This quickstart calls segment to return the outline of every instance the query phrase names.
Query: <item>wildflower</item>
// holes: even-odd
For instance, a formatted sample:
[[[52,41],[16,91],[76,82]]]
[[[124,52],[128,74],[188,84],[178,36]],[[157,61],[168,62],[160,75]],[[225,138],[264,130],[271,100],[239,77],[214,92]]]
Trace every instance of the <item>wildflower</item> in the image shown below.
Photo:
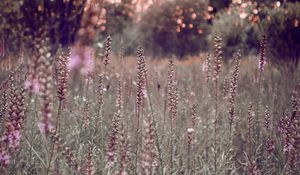
[[[51,76],[52,70],[52,64],[50,51],[48,50],[49,48],[45,46],[44,48],[40,50],[43,59],[42,61],[40,73],[41,91],[42,106],[41,113],[41,118],[39,124],[38,122],[38,126],[41,132],[45,134],[48,134],[49,132],[53,127],[51,123],[52,117],[52,101],[51,92],[53,83],[52,80],[52,74]]]
[[[219,75],[221,71],[221,66],[223,57],[222,56],[222,39],[220,37],[216,36],[214,39],[214,49],[215,47],[214,63],[215,64],[214,71],[213,80],[217,82],[219,79]]]
[[[266,46],[266,36],[264,35],[261,42],[260,49],[260,56],[259,63],[258,67],[261,73],[263,71],[266,64],[265,52]]]
[[[235,66],[233,71],[230,83],[230,87],[229,102],[229,109],[228,114],[229,112],[230,131],[231,133],[231,129],[235,115],[235,98],[237,94],[237,84],[240,66],[240,58],[241,56],[239,52],[238,52],[236,56],[235,62]]]
[[[27,89],[31,90],[33,93],[38,94],[40,90],[40,85],[38,79],[34,79],[32,80],[26,80],[24,84],[24,87]]]
[[[154,128],[152,115],[149,114],[145,122],[145,131],[143,137],[143,143],[141,159],[142,160],[141,164],[142,168],[142,174],[149,175],[153,174],[153,170],[152,166],[155,161],[156,155],[154,142],[155,143],[154,139],[155,137],[155,128]]]
[[[92,57],[94,50],[92,47],[86,46],[75,45],[71,50],[70,61],[68,65],[68,68],[71,70],[79,70],[82,74],[86,75],[91,72],[93,71],[94,65],[94,61]]]
[[[137,92],[136,103],[137,110],[138,112],[141,108],[142,107],[146,92],[146,77],[147,75],[145,58],[144,54],[144,50],[141,48],[139,48],[138,52],[137,69],[137,80],[136,84],[137,88]]]
[[[118,137],[120,122],[120,117],[121,117],[119,113],[115,113],[114,117],[112,118],[111,127],[111,132],[109,138],[109,140],[107,146],[107,163],[108,167],[112,167],[114,166],[116,162],[116,158],[115,153],[116,155],[116,149],[118,141]]]
[[[106,38],[105,44],[104,59],[103,63],[106,67],[108,65],[110,60],[111,50],[112,39],[110,35]]]
[[[9,165],[10,161],[10,156],[5,150],[0,148],[1,152],[0,150],[0,166],[5,166]]]
[[[66,98],[66,96],[69,74],[68,66],[70,54],[70,49],[65,50],[67,51],[62,51],[59,56],[58,65],[58,89],[57,94],[58,92],[58,98],[62,101],[64,102]]]

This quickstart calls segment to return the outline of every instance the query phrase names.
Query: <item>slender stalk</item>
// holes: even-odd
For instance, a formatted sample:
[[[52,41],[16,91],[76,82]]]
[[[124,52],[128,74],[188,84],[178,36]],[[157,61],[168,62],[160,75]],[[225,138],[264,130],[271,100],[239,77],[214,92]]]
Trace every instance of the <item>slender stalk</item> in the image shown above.
[[[213,78],[215,82],[215,113],[214,130],[214,174],[217,175],[217,135],[218,117],[218,96],[219,76],[221,71],[222,55],[222,40],[220,37],[216,36],[214,39],[215,45],[214,44],[215,50],[215,56],[214,61],[215,65],[214,70],[214,76]]]
[[[59,100],[59,104],[58,108],[57,117],[56,121],[55,134],[59,135],[60,133],[60,117],[62,110],[62,100]],[[56,143],[52,143],[50,151],[50,156],[47,169],[46,171],[46,175],[48,175],[50,173],[51,165],[55,150],[55,147]]]
[[[139,131],[142,135],[143,130],[140,131],[140,124],[140,120],[143,121],[143,117],[142,113],[143,107],[146,88],[146,80],[147,74],[145,58],[144,54],[144,50],[141,48],[139,48],[137,52],[138,59],[137,60],[137,87],[136,106],[136,116],[137,120],[136,137],[137,141],[136,139],[137,146],[136,144],[136,159],[135,161],[136,171],[135,173],[137,174],[138,163],[139,153]]]
[[[162,153],[161,148],[159,142],[159,138],[157,130],[156,120],[155,120],[153,107],[152,105],[152,101],[151,99],[149,87],[148,79],[146,76],[146,85],[147,91],[149,94],[147,97],[148,97],[150,108],[153,119],[154,128],[155,132],[156,144],[158,150],[159,156],[160,167],[161,175],[163,175],[163,166]]]
[[[218,81],[216,81],[215,97],[215,112],[216,110],[215,114],[214,127],[214,174],[216,175],[217,173],[217,128],[218,112]]]
[[[258,64],[259,65],[257,71],[258,69],[258,75],[257,90],[256,114],[255,123],[255,132],[256,130],[255,138],[256,136],[255,143],[255,147],[257,147],[260,137],[260,133],[259,118],[259,112],[261,89],[262,74],[265,67],[266,61],[265,56],[266,40],[266,36],[264,35],[260,44],[260,56]]]
[[[138,108],[136,114],[137,118],[137,122],[136,135],[136,145],[135,156],[136,154],[135,163],[135,168],[136,166],[135,170],[135,174],[138,174],[138,169],[137,171],[138,167],[138,158],[139,148],[138,150],[139,146],[139,136],[140,120],[140,111]]]
[[[172,174],[173,172],[173,121],[171,118],[170,126],[171,124],[171,128],[170,133],[171,131],[170,138],[170,144],[169,142],[170,146],[169,144],[170,148],[170,172],[168,173]]]
[[[55,130],[57,134],[60,134],[60,121],[62,110],[63,105],[61,104],[63,103],[62,100],[59,100],[58,110],[57,115],[56,122],[56,126]]]
[[[32,154],[33,148],[32,143],[34,135],[33,132],[35,127],[32,123],[30,131],[30,142],[29,142],[31,146],[30,149],[29,153],[29,157],[30,165],[32,165]],[[29,96],[27,104],[28,104],[28,108],[27,109],[29,110],[31,106],[30,103],[31,105],[31,96]],[[37,101],[35,97],[34,104],[34,109],[36,109],[37,105]],[[36,117],[36,111],[33,116],[34,116],[35,119]]]

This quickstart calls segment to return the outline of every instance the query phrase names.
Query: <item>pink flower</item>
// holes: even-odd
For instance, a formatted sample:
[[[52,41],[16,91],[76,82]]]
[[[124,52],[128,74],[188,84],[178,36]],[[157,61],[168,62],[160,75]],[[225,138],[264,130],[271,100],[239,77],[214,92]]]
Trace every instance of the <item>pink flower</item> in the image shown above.
[[[39,125],[38,126],[42,134],[43,133],[44,134],[52,130],[53,128],[53,126],[48,122],[49,123],[41,122],[37,124]]]
[[[3,151],[1,152],[0,153],[0,165],[8,165],[10,161],[10,156],[7,152]]]
[[[32,79],[34,80],[26,80],[24,84],[26,89],[28,89],[34,93],[37,94],[39,93],[40,87],[39,81],[36,79]]]
[[[8,146],[13,149],[15,149],[19,146],[20,140],[20,136],[21,138],[20,133],[20,131],[19,130],[15,130],[11,132],[8,138],[9,144]]]
[[[69,69],[72,70],[80,68],[80,67],[82,63],[82,61],[80,57],[80,51],[77,50],[81,48],[79,48],[73,47],[71,50],[71,56],[70,56],[71,58],[68,65]]]
[[[19,146],[20,138],[21,137],[20,134],[20,130],[19,130],[13,126],[11,122],[8,122],[6,128],[7,128],[7,132],[5,133],[1,139],[1,140],[5,142],[9,148],[15,149]]]
[[[94,63],[94,59],[93,61],[92,55],[94,51],[94,50],[92,47],[84,46],[75,45],[71,50],[71,58],[68,66],[70,70],[77,70],[81,72],[83,74],[87,74],[92,71],[93,71]]]
[[[275,149],[275,144],[273,140],[269,138],[269,140],[268,138],[266,143],[267,145],[267,150],[270,155]]]

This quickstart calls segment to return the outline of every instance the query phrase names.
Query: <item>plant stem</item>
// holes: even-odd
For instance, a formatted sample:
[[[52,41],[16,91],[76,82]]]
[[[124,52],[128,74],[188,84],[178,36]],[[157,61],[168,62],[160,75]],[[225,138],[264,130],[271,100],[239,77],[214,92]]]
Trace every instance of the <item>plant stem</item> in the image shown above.
[[[215,109],[216,113],[215,114],[214,129],[214,174],[217,175],[217,129],[218,113],[218,80],[216,80],[215,99]]]

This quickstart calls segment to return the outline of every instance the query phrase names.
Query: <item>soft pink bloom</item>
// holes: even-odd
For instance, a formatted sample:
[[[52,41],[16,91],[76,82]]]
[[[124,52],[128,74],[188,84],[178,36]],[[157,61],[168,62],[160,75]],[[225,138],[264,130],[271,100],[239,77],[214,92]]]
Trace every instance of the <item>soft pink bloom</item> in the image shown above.
[[[264,70],[264,68],[266,64],[266,60],[262,60],[264,61],[260,61],[258,67],[260,70]]]
[[[81,48],[73,47],[71,50],[71,56],[70,56],[71,58],[69,62],[68,66],[70,70],[79,69],[82,63],[82,60],[79,54],[81,52],[77,50]]]
[[[20,131],[17,127],[16,129],[11,122],[8,122],[6,127],[8,128],[6,133],[5,133],[1,139],[1,140],[5,142],[9,148],[15,149],[19,146],[21,134],[20,136]]]
[[[290,142],[286,142],[283,149],[284,152],[287,153],[294,149],[294,147],[292,143]]]
[[[50,122],[47,123],[43,122],[39,122],[38,125],[39,128],[41,133],[45,134],[46,133],[52,130],[53,128],[53,127],[50,123]]]
[[[19,146],[20,140],[21,134],[20,136],[20,132],[19,130],[15,130],[11,132],[8,139],[9,143],[9,144],[8,146],[13,149],[15,149]]]
[[[7,152],[3,151],[1,152],[0,153],[0,165],[8,165],[10,161],[10,156]]]
[[[87,74],[93,71],[94,67],[94,59],[92,57],[88,57],[90,58],[88,59],[84,62],[84,65],[81,71],[82,73],[86,75]],[[91,56],[93,52],[94,51],[91,51]]]
[[[75,70],[79,71],[83,74],[86,74],[92,71],[93,71],[94,63],[92,56],[94,52],[94,50],[92,47],[84,46],[74,46],[71,50],[71,58],[69,63],[68,66],[70,70]]]
[[[266,142],[267,146],[267,150],[270,155],[275,149],[275,145],[274,140],[270,139],[267,139],[267,144]]]
[[[37,94],[39,93],[40,87],[39,81],[36,79],[32,79],[34,80],[26,80],[24,84],[26,89],[28,89],[34,93]]]

